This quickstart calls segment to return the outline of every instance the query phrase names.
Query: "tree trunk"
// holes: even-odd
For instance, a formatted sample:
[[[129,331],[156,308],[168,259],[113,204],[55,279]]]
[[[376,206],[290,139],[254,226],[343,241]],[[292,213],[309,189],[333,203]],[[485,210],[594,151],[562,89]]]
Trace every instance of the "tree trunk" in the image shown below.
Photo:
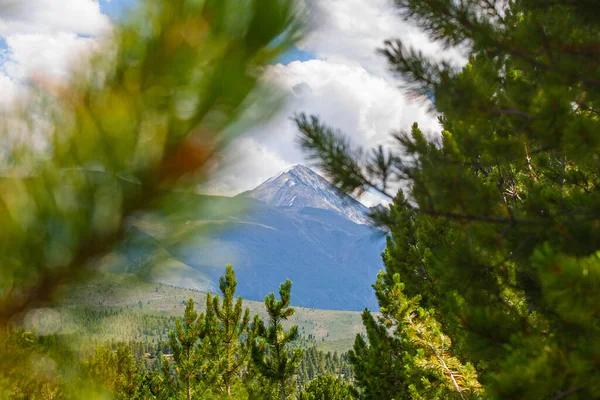
[[[286,400],[285,385],[285,380],[282,380],[281,383],[281,390],[282,400]]]
[[[189,371],[188,371],[186,375],[187,391],[187,400],[191,400],[191,379]],[[187,360],[189,364],[191,357],[190,350],[190,346],[188,346],[187,349]]]
[[[191,378],[187,377],[187,400],[191,400],[191,390],[190,379]]]

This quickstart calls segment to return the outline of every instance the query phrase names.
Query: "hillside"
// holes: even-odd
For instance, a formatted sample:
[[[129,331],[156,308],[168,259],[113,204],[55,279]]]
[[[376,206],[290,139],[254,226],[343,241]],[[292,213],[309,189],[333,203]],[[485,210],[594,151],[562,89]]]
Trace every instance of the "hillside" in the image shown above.
[[[76,334],[85,340],[90,337],[97,340],[134,340],[143,341],[161,338],[166,339],[169,331],[174,325],[173,317],[181,317],[185,307],[184,303],[190,298],[194,299],[197,307],[201,311],[205,309],[205,299],[206,293],[193,290],[140,280],[130,275],[101,274],[100,276],[84,284],[77,286],[64,294],[60,307],[51,310],[43,309],[30,314],[27,323],[43,334],[51,333]],[[314,308],[295,307],[295,315],[288,321],[288,325],[297,324],[302,337],[313,336],[318,346],[326,350],[346,351],[350,348],[355,334],[364,332],[359,312],[314,309]],[[244,300],[244,306],[249,308],[252,315],[257,313],[265,319],[266,313],[262,302]],[[292,302],[297,298],[292,289]],[[88,322],[100,318],[100,321]]]

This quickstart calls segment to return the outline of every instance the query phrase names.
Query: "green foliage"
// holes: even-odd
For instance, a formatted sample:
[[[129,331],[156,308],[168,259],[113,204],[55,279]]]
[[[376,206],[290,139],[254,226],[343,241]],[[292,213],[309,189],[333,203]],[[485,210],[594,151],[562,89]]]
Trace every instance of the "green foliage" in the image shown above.
[[[111,393],[114,399],[146,399],[152,396],[151,385],[147,378],[147,374],[140,364],[135,362],[131,349],[127,346],[121,344],[115,351],[110,348],[102,346],[97,348],[95,354],[83,363],[81,367],[83,373],[90,381]]]
[[[419,394],[429,386],[448,383],[426,348],[446,349],[445,363],[452,359],[456,369],[463,369],[466,387],[477,388],[475,377],[479,375],[485,397],[514,399],[561,398],[584,399],[600,397],[597,335],[600,328],[597,317],[598,253],[599,179],[600,77],[599,73],[600,13],[597,3],[546,1],[506,2],[434,0],[426,1],[398,0],[401,13],[447,45],[465,45],[470,55],[467,65],[459,71],[449,62],[438,62],[397,41],[387,42],[382,52],[415,97],[433,96],[443,130],[439,136],[426,136],[415,124],[411,131],[394,134],[396,148],[354,149],[342,134],[321,123],[316,117],[296,116],[304,149],[346,191],[376,190],[395,202],[389,212],[376,215],[378,222],[392,234],[383,258],[387,269],[375,285],[385,325],[392,330],[369,336],[369,344],[357,338],[355,371],[358,383],[365,388],[376,379],[369,371],[375,371],[375,356],[369,356],[388,336],[403,341],[394,346],[408,376],[400,377],[397,367],[379,377],[405,382],[397,387],[397,398],[406,395],[434,398],[435,393]],[[403,392],[400,387],[423,378],[427,379],[416,392]],[[392,194],[397,186],[407,188],[406,197]],[[375,332],[372,321],[366,320],[367,331]]]
[[[253,330],[257,340],[252,341],[252,357],[256,370],[273,384],[279,386],[279,396],[284,400],[293,395],[295,391],[295,383],[292,378],[301,359],[302,353],[299,349],[292,350],[289,345],[298,338],[298,326],[293,326],[286,332],[283,327],[282,323],[294,314],[294,309],[290,307],[290,295],[292,283],[289,279],[282,283],[279,290],[280,300],[276,300],[274,293],[270,293],[264,300],[269,317],[268,327],[256,316],[253,323]]]
[[[239,381],[241,372],[247,365],[250,354],[250,347],[247,338],[251,333],[249,329],[250,313],[248,308],[243,310],[241,297],[235,298],[235,294],[237,283],[232,266],[228,265],[226,269],[226,274],[220,278],[220,289],[223,297],[221,305],[219,296],[212,297],[209,293],[207,296],[206,313],[207,330],[206,337],[210,363],[208,368],[213,374],[212,379],[226,392],[227,396],[231,396],[233,385]]]
[[[46,396],[60,397],[63,393],[63,382],[53,374],[55,368],[43,343],[34,333],[28,332],[23,329],[15,329],[10,327],[3,337],[2,350],[3,362],[13,367],[4,370],[0,377],[0,398],[21,399],[38,399]]]
[[[390,211],[390,215],[401,223],[393,226],[383,258],[386,270],[380,274],[374,287],[381,309],[381,316],[376,319],[367,311],[362,315],[367,332],[368,343],[359,335],[355,342],[354,350],[350,352],[350,359],[354,366],[358,386],[364,388],[363,398],[376,398],[380,397],[418,399],[474,398],[481,395],[480,386],[475,369],[471,364],[464,364],[452,353],[450,337],[444,332],[433,309],[424,308],[421,304],[431,304],[436,295],[431,285],[427,260],[429,248],[423,244],[444,240],[423,226],[417,228],[409,205],[400,193]],[[416,279],[406,279],[407,285],[399,281],[404,275]],[[417,294],[412,297],[406,296],[408,292]]]
[[[14,110],[15,123],[1,123],[2,138],[7,141],[8,155],[3,171],[0,217],[3,227],[0,237],[2,264],[3,293],[19,291],[19,295],[2,297],[2,320],[53,298],[56,285],[78,279],[88,260],[107,253],[115,242],[122,237],[125,218],[141,211],[168,209],[168,205],[160,202],[163,191],[176,185],[198,184],[199,178],[185,184],[181,179],[201,172],[230,140],[232,132],[226,130],[255,99],[255,89],[260,68],[288,46],[295,32],[291,1],[247,2],[241,5],[231,1],[179,1],[147,0],[127,23],[116,29],[113,43],[76,71],[66,87],[56,87],[51,83],[41,83],[52,96],[37,92],[23,110]],[[48,116],[51,131],[40,139],[44,146],[20,145],[9,135],[16,122],[36,124],[35,117]],[[241,18],[233,25],[233,15]]]
[[[176,331],[171,331],[169,339],[170,347],[172,351],[173,367],[169,368],[169,359],[164,355],[163,364],[163,371],[167,372],[165,377],[166,381],[171,379],[171,369],[174,370],[177,378],[174,383],[177,393],[184,392],[188,400],[196,396],[199,384],[204,375],[203,367],[204,357],[203,348],[199,345],[206,335],[206,323],[204,314],[199,316],[194,308],[194,303],[191,298],[186,305],[183,320],[176,320]]]
[[[246,127],[270,115],[281,97],[258,86],[264,68],[298,37],[295,2],[291,0],[236,1],[232,0],[144,0],[89,60],[73,68],[73,74],[65,84],[35,79],[27,99],[0,117],[0,138],[3,150],[0,155],[0,292],[0,325],[4,328],[12,321],[21,322],[31,310],[51,306],[60,291],[93,275],[93,271],[116,259],[117,244],[125,247],[128,228],[137,221],[163,222],[164,236],[178,241],[184,240],[183,215],[192,205],[177,194],[194,187],[209,177],[220,152]],[[32,369],[25,356],[22,363],[10,364],[0,359],[0,376],[12,374],[19,365],[27,371]],[[0,352],[5,353],[9,345],[3,328],[0,332]],[[91,393],[76,395],[91,399]],[[51,368],[50,376],[59,371]],[[39,376],[24,372],[24,376]]]
[[[332,386],[334,393],[347,394],[353,381],[353,373],[347,354],[324,353],[316,348],[314,338],[295,339],[280,346],[283,364],[275,364],[275,348],[267,343],[268,337],[256,338],[258,330],[267,335],[268,328],[256,317],[252,330],[248,331],[248,316],[234,300],[236,282],[233,269],[228,266],[221,285],[223,300],[217,307],[219,314],[231,316],[222,320],[216,317],[214,297],[207,298],[208,312],[197,313],[193,299],[187,302],[182,318],[152,316],[131,314],[121,309],[92,310],[75,308],[66,310],[70,318],[75,318],[75,325],[83,330],[67,335],[59,333],[43,336],[20,329],[10,331],[5,358],[14,364],[31,362],[31,369],[16,368],[3,378],[4,398],[34,398],[51,395],[55,398],[93,398],[146,399],[151,398],[168,400],[193,398],[214,399],[230,398],[256,400],[281,398],[281,383],[272,372],[265,376],[261,371],[273,366],[285,372],[286,396],[295,396],[294,385],[304,390],[323,374],[335,377],[333,384],[327,380],[326,387]],[[136,337],[142,341],[116,339],[98,335],[97,328],[114,323],[118,325],[134,324],[143,329],[144,334]],[[77,353],[65,353],[58,359],[64,361],[64,365],[55,365],[52,352],[65,348],[55,346],[58,341],[76,343]],[[263,340],[265,344],[261,367],[257,366],[250,355],[251,344],[259,345]],[[274,296],[268,296],[276,315],[290,315],[289,302],[275,301]],[[48,372],[57,367],[66,372],[71,382],[59,379]],[[228,331],[235,339],[228,343],[220,340],[227,337],[225,329],[227,323],[238,328],[236,332]],[[64,323],[65,319],[58,319],[44,325],[46,329],[54,330],[55,325]],[[282,287],[288,301],[290,287],[286,282]],[[279,327],[280,338],[291,334]],[[227,378],[230,384],[230,396],[224,383]],[[132,311],[137,309],[136,302],[131,300]],[[175,327],[167,336],[165,327]],[[316,391],[324,385],[312,384]],[[227,365],[227,354],[234,363]],[[46,363],[47,368],[38,370],[42,363]],[[158,287],[152,283],[153,294]],[[224,375],[233,370],[228,378]]]
[[[475,398],[480,396],[480,385],[474,368],[470,363],[464,364],[457,358],[453,356],[451,350],[451,340],[443,331],[440,323],[436,320],[434,311],[419,307],[420,295],[408,299],[404,293],[404,286],[400,281],[400,274],[394,274],[392,287],[384,283],[385,273],[381,273],[374,287],[379,297],[388,299],[387,306],[381,308],[382,314],[380,321],[387,328],[393,328],[396,336],[402,338],[402,361],[404,365],[404,375],[401,379],[405,388],[411,399],[449,399],[453,398],[460,399]]]
[[[331,375],[320,375],[313,380],[304,391],[300,393],[299,400],[353,400],[358,398],[358,392],[350,385]]]
[[[297,378],[300,389],[303,389],[312,380],[321,375],[332,375],[347,383],[354,382],[353,370],[347,353],[340,354],[320,351],[315,347],[311,347],[302,351],[302,359],[297,369]]]
[[[409,398],[406,394],[403,378],[404,365],[402,358],[402,341],[389,333],[384,325],[377,322],[369,311],[365,310],[363,314],[363,322],[366,329],[366,340],[360,335],[356,336],[354,347],[349,353],[349,359],[353,367],[356,385],[362,389],[361,398],[366,399],[380,399],[384,398],[395,399],[402,399]]]
[[[224,275],[220,279],[220,288],[223,299],[221,304],[219,296],[206,295],[206,313],[199,314],[195,311],[193,299],[188,300],[183,319],[176,322],[176,331],[171,331],[169,343],[172,354],[173,364],[170,363],[167,355],[163,356],[162,374],[166,389],[178,396],[190,399],[200,396],[207,398],[224,394],[228,397],[240,397],[236,391],[242,390],[241,372],[247,369],[250,355],[250,348],[248,343],[249,329],[249,309],[242,310],[242,297],[234,298],[237,283],[233,269],[229,264]]]

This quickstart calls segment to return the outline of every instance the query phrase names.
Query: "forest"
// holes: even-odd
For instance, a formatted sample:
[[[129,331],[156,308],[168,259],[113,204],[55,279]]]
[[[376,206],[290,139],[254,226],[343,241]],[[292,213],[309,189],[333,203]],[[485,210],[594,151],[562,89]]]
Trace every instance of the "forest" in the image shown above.
[[[467,57],[463,66],[406,44],[403,38],[390,38],[377,50],[412,101],[424,104],[439,121],[440,133],[432,136],[415,123],[410,130],[392,132],[387,145],[368,148],[353,143],[335,122],[299,110],[293,117],[300,149],[341,192],[356,195],[375,192],[389,200],[390,206],[371,212],[372,222],[387,235],[381,270],[373,286],[379,310],[362,312],[363,329],[347,353],[323,352],[289,320],[294,316],[292,282],[287,280],[264,298],[264,314],[252,314],[237,294],[234,268],[228,264],[215,292],[207,294],[202,308],[190,297],[180,317],[141,316],[134,320],[144,334],[135,339],[88,339],[77,332],[42,333],[28,324],[40,309],[52,311],[76,285],[86,285],[138,244],[127,240],[132,226],[159,226],[165,241],[183,242],[205,226],[189,227],[189,213],[206,205],[191,203],[185,194],[215,175],[224,164],[236,162],[223,156],[234,139],[275,112],[283,95],[260,79],[265,69],[307,34],[302,8],[293,0],[147,0],[117,27],[110,44],[73,71],[67,86],[41,80],[34,82],[31,95],[1,118],[0,137],[6,148],[0,169],[0,398],[15,399],[384,399],[600,399],[600,31],[600,5],[597,1],[529,0],[394,0],[395,12],[445,49],[460,49]],[[120,308],[70,310],[87,331],[101,331],[105,316],[123,314]],[[152,275],[150,262],[134,273],[143,279]],[[22,137],[39,137],[36,147]]]
[[[356,392],[351,384],[353,377],[347,354],[327,353],[317,350],[310,338],[300,339],[296,325],[285,331],[281,323],[295,313],[290,304],[291,281],[281,284],[278,301],[272,293],[264,299],[269,318],[266,325],[256,313],[251,321],[248,307],[244,310],[242,297],[235,297],[237,281],[230,265],[221,280],[220,295],[206,297],[206,312],[198,314],[193,299],[188,300],[183,318],[161,318],[154,316],[143,316],[139,327],[146,333],[168,332],[164,340],[151,341],[94,340],[93,332],[107,316],[122,314],[122,310],[95,311],[90,309],[76,310],[78,326],[86,329],[85,346],[79,346],[78,351],[63,354],[60,362],[77,365],[62,379],[51,379],[42,374],[30,375],[12,371],[6,374],[5,396],[15,398],[70,398],[80,396],[75,390],[81,385],[92,385],[91,393],[106,394],[116,399],[222,398],[227,397],[257,399],[284,397],[288,398],[313,399],[319,398],[321,392],[333,393],[341,399],[354,399]],[[20,362],[33,361],[36,355],[56,348],[58,343],[72,339],[67,334],[41,335],[13,327],[9,329],[5,350],[7,355]]]

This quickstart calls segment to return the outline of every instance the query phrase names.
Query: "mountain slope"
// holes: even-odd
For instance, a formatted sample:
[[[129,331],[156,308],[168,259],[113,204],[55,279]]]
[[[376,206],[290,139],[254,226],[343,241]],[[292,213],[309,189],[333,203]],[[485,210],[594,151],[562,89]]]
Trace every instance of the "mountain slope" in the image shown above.
[[[160,237],[161,227],[141,224],[131,229],[127,254],[127,271],[142,270],[150,266],[157,267],[149,276],[156,281],[203,291],[214,291],[225,264],[233,264],[238,278],[238,293],[248,300],[261,300],[270,292],[277,292],[279,284],[287,279],[294,281],[292,291],[295,304],[299,306],[341,310],[377,309],[377,303],[371,286],[382,266],[380,254],[385,247],[385,235],[366,223],[369,209],[350,197],[341,194],[327,181],[305,166],[294,166],[260,185],[255,189],[233,198],[216,196],[189,195],[185,202],[202,206],[185,225],[189,229],[197,229],[189,240],[176,240]],[[244,213],[232,213],[240,208],[244,209]]]
[[[376,301],[371,287],[381,266],[380,254],[385,246],[385,240],[380,232],[366,225],[359,225],[332,211],[313,208],[291,209],[270,206],[255,200],[249,212],[242,216],[218,222],[220,227],[226,224],[226,229],[217,234],[197,238],[193,242],[167,248],[169,253],[185,264],[191,266],[216,282],[226,262],[233,264],[239,281],[238,290],[243,297],[260,301],[266,293],[278,291],[278,285],[286,279],[293,280],[293,295],[296,304],[301,306],[343,310],[361,310],[367,307],[376,309]]]

